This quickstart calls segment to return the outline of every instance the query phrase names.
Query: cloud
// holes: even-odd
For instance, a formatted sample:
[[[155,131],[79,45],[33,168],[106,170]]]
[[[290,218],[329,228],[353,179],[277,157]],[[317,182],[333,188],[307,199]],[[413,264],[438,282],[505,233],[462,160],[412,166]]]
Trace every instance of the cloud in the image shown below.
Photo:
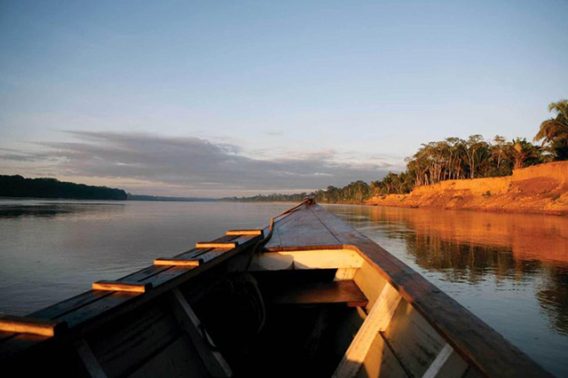
[[[376,179],[385,175],[385,166],[367,163],[342,162],[336,159],[336,154],[332,149],[305,153],[288,154],[286,158],[264,159],[245,154],[239,146],[226,143],[216,143],[203,139],[192,137],[175,138],[144,134],[100,132],[79,132],[69,131],[75,141],[43,143],[51,151],[47,157],[45,151],[37,155],[37,159],[53,159],[63,176],[73,176],[107,178],[113,182],[122,179],[153,183],[152,189],[162,184],[177,187],[179,195],[187,195],[212,191],[218,195],[229,195],[243,193],[275,191],[292,191],[308,188],[316,189],[332,185],[344,185],[352,181],[361,179],[367,181]],[[12,151],[6,151],[4,158],[15,158]],[[35,157],[31,154],[17,154],[28,160]]]

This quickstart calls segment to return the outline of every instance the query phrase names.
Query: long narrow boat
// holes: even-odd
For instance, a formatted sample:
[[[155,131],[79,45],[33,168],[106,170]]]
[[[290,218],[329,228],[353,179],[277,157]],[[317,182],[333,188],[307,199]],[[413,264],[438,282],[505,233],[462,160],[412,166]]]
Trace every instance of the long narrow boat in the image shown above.
[[[272,220],[267,228],[255,230],[232,230],[214,241],[197,244],[195,248],[171,258],[157,258],[153,265],[117,280],[96,282],[89,291],[23,317],[3,316],[0,320],[0,362],[3,376],[33,376],[37,375],[111,377],[176,376],[207,377],[250,376],[419,377],[522,377],[551,376],[547,372],[486,324],[382,248],[309,199]]]

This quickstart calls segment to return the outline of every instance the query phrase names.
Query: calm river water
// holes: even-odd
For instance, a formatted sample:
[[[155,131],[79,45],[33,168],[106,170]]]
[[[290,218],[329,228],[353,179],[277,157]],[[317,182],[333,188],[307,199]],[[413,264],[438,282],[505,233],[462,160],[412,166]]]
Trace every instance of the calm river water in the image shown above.
[[[558,376],[568,376],[568,218],[549,216],[498,214],[478,212],[332,205],[327,208],[348,222],[406,263],[489,324],[546,368]],[[0,312],[22,315],[86,290],[94,280],[117,278],[149,264],[155,257],[170,256],[190,248],[195,242],[215,238],[230,228],[245,228],[265,225],[270,217],[287,208],[291,204],[262,204],[207,202],[103,202],[88,201],[0,200]]]

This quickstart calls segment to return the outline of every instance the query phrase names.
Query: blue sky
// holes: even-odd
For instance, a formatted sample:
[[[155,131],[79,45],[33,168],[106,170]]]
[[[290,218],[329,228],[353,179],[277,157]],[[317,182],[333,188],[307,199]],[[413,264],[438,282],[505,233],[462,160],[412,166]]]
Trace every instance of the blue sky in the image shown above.
[[[451,136],[477,135],[533,138],[541,121],[549,117],[547,104],[568,97],[567,1],[484,1],[472,2],[404,1],[294,2],[84,1],[0,1],[0,173],[42,176],[122,187],[132,192],[177,195],[222,195],[282,191],[308,190],[333,184],[342,186],[355,179],[371,180],[404,167],[404,158],[412,154],[422,143]]]

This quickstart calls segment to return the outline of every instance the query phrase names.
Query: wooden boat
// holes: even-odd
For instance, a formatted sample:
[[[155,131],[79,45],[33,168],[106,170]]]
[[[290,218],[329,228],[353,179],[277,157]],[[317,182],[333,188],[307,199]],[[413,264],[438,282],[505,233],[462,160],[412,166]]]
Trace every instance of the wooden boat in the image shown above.
[[[547,372],[478,318],[379,246],[309,199],[274,219],[263,230],[232,230],[212,242],[198,243],[194,249],[171,258],[157,258],[153,265],[117,280],[95,282],[91,290],[23,317],[3,316],[0,320],[0,356],[3,376],[51,375],[62,376],[192,376],[243,376],[426,377],[491,377],[549,376]]]

